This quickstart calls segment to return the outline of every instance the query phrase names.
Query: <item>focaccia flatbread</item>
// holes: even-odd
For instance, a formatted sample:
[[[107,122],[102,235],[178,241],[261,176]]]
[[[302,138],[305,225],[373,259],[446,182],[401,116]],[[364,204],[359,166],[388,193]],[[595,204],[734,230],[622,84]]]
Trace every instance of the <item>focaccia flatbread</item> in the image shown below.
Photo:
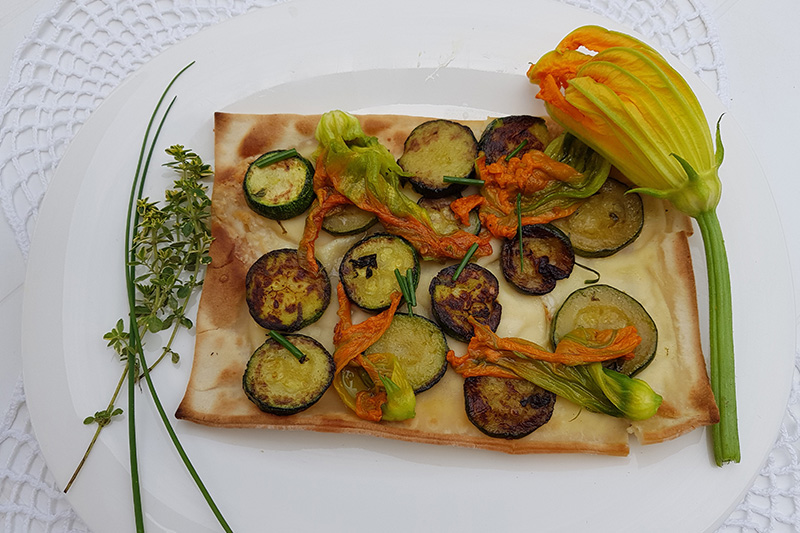
[[[332,387],[316,405],[292,416],[274,416],[261,411],[243,394],[242,377],[248,358],[265,339],[265,331],[251,319],[245,301],[245,275],[251,264],[263,254],[273,249],[297,246],[305,221],[304,215],[281,223],[258,216],[246,205],[241,183],[248,164],[268,150],[293,148],[309,158],[317,146],[314,134],[319,116],[215,114],[215,178],[212,200],[212,262],[207,271],[197,319],[194,362],[186,392],[176,414],[178,418],[216,427],[249,427],[357,433],[419,442],[476,447],[512,453],[553,452],[581,452],[616,455],[628,454],[630,432],[646,445],[667,440],[716,421],[718,416],[701,351],[694,277],[687,238],[693,232],[690,220],[660,200],[644,197],[646,217],[642,234],[634,243],[608,259],[581,259],[581,263],[600,271],[603,283],[622,289],[645,306],[658,327],[658,352],[653,362],[638,375],[664,398],[657,415],[645,421],[633,422],[587,411],[559,397],[551,420],[524,439],[509,440],[487,437],[470,423],[464,410],[463,378],[450,369],[440,383],[417,396],[416,418],[401,422],[370,422],[359,419],[343,404]],[[476,261],[497,274],[503,314],[497,334],[506,337],[522,337],[546,346],[550,318],[568,294],[585,284],[586,272],[576,268],[569,279],[560,281],[553,292],[540,298],[521,294],[505,281],[499,270],[499,242],[494,243],[495,254]],[[376,136],[398,158],[404,142],[411,130],[427,118],[400,116],[361,116],[361,124],[366,134]],[[322,232],[316,244],[316,254],[336,287],[339,262],[348,248],[364,235],[333,237]],[[321,319],[300,331],[322,343],[331,353],[337,306],[335,298]],[[423,262],[416,312],[431,317],[427,288],[433,276],[448,263]],[[449,347],[458,355],[465,353],[466,345],[448,338]],[[479,136],[487,122],[463,122]],[[356,324],[368,316],[357,310],[352,319]]]

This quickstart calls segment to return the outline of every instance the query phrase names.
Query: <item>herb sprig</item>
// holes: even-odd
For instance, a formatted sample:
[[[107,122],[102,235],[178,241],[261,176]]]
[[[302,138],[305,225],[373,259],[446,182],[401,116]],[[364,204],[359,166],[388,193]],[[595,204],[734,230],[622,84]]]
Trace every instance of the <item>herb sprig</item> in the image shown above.
[[[128,324],[122,319],[103,337],[119,356],[125,367],[106,409],[86,418],[84,424],[97,423],[94,435],[84,455],[64,491],[69,490],[89,455],[102,429],[123,412],[115,403],[127,377],[128,429],[132,493],[136,531],[144,532],[144,520],[139,483],[135,420],[135,384],[144,378],[162,422],[185,466],[225,531],[231,531],[187,456],[161,403],[150,376],[152,369],[168,356],[175,363],[180,357],[171,347],[179,329],[194,327],[192,322],[185,312],[195,289],[202,284],[202,267],[210,262],[209,248],[211,241],[209,222],[211,202],[202,179],[212,175],[212,170],[198,155],[181,145],[174,145],[165,151],[173,159],[164,165],[179,173],[172,189],[166,191],[163,207],[142,197],[145,179],[158,136],[175,99],[170,102],[150,140],[150,132],[160,107],[171,86],[191,64],[178,73],[166,87],[152,114],[144,136],[130,193],[125,238],[125,272],[128,301]],[[153,365],[147,365],[144,347],[144,336],[171,329],[169,337]]]

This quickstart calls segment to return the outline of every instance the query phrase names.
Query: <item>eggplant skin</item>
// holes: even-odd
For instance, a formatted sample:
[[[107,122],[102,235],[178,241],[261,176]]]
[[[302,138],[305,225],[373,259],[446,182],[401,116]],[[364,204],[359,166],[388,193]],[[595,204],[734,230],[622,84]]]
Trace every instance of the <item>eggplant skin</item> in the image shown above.
[[[287,248],[270,251],[259,258],[249,269],[245,279],[247,305],[253,319],[262,327],[285,332],[296,331],[318,320],[327,308],[331,298],[331,284],[327,272],[318,260],[318,273],[313,274],[301,267],[297,255],[297,250]]]
[[[485,434],[491,437],[511,440],[525,437],[549,421],[554,409],[556,395],[532,383],[522,379],[487,376],[473,376],[465,378],[464,384],[465,407],[469,421]]]
[[[505,279],[523,293],[535,295],[547,294],[554,289],[557,281],[569,277],[575,265],[575,254],[569,239],[564,232],[549,224],[533,224],[522,227],[523,266],[520,262],[520,239],[517,237],[505,239],[501,251],[501,267]]]
[[[492,272],[475,263],[468,263],[459,275],[456,281],[452,279],[458,265],[452,265],[441,270],[431,281],[429,288],[433,316],[447,334],[459,341],[468,342],[474,334],[472,325],[469,321],[470,316],[476,321],[489,327],[492,331],[496,331],[501,318],[502,306],[497,300],[499,293],[499,282]]]
[[[485,129],[478,143],[479,150],[485,154],[487,164],[491,164],[513,152],[522,142],[526,142],[525,146],[517,155],[521,157],[524,153],[535,150],[543,151],[549,140],[548,129],[544,118],[527,115],[515,115],[494,119]]]

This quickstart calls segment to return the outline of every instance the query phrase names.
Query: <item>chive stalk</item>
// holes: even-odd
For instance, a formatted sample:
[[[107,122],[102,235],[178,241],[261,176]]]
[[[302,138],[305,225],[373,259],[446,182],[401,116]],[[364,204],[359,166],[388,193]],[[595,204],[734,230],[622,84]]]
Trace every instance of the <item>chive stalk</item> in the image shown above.
[[[293,148],[263,155],[254,161],[254,165],[259,168],[262,168],[281,161],[297,156],[298,152]]]
[[[135,390],[137,361],[151,394],[154,404],[174,446],[212,511],[226,532],[232,532],[198,475],[181,444],[161,403],[150,376],[139,328],[136,311],[136,249],[133,240],[139,225],[139,213],[135,207],[142,197],[147,171],[157,139],[174,102],[174,97],[166,110],[154,134],[148,152],[147,146],[153,124],[164,99],[177,78],[195,62],[191,62],[176,74],[164,90],[152,114],[144,135],[129,198],[125,242],[125,276],[129,311],[130,353],[127,360],[129,440],[129,457],[131,469],[131,481],[136,533],[144,533],[144,521],[138,465],[138,459],[135,422]]]
[[[301,364],[307,362],[307,356],[287,339],[283,335],[276,331],[270,329],[269,336],[290,352]]]
[[[416,298],[413,280],[413,271],[409,268],[404,276],[396,267],[394,272],[404,300],[405,299],[407,306],[409,315],[414,316],[413,308],[416,304]]]
[[[486,183],[484,180],[476,178],[465,178],[449,176],[444,176],[443,181],[447,183],[453,183],[457,184],[470,185],[482,186]]]
[[[460,275],[463,270],[466,266],[471,258],[474,254],[478,247],[478,243],[476,242],[471,245],[461,262],[454,273],[451,281],[456,281]]]
[[[522,223],[521,200],[521,193],[517,193],[516,202],[516,209],[518,228],[519,253],[520,259],[520,271],[522,272],[524,269],[524,255],[523,242]]]
[[[510,153],[506,155],[505,160],[509,162],[511,158],[515,156],[527,145],[528,141],[527,139],[523,139]]]

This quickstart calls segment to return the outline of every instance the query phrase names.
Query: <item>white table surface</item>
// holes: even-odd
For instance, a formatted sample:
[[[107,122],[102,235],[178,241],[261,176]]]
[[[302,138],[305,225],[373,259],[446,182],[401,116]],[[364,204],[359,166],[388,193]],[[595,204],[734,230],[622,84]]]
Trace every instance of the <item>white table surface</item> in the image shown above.
[[[800,224],[800,177],[796,156],[800,139],[800,50],[795,43],[797,26],[800,21],[800,3],[796,0],[703,0],[718,30],[729,78],[730,111],[747,133],[768,179],[783,225],[795,282],[792,288],[797,308],[800,307]],[[0,351],[0,415],[6,410],[14,387],[21,373],[21,313],[25,272],[25,262],[6,219],[0,214],[0,338],[3,347]],[[54,0],[0,0],[0,88],[5,87],[16,47],[30,31],[37,17],[53,8]],[[754,216],[746,206],[742,206],[742,216]]]

